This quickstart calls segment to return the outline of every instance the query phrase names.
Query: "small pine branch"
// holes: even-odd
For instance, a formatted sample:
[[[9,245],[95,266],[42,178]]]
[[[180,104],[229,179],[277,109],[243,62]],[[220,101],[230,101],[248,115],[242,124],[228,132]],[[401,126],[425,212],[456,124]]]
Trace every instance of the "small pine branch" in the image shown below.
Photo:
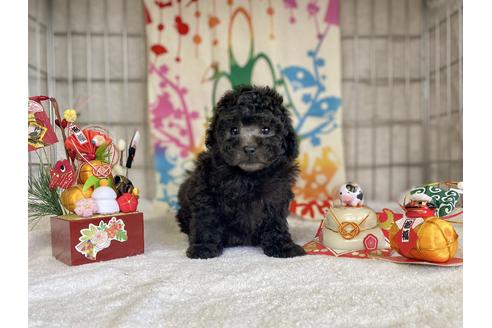
[[[56,215],[63,215],[64,213],[63,207],[60,203],[60,196],[56,188],[52,190],[49,187],[50,179],[49,166],[41,163],[39,171],[37,175],[29,176],[28,181],[28,210],[29,222],[33,224],[37,223],[42,217]]]
[[[96,153],[95,155],[97,160],[99,160],[105,163],[109,163],[111,158],[111,153],[107,143],[103,143],[105,144],[100,145],[96,151]]]

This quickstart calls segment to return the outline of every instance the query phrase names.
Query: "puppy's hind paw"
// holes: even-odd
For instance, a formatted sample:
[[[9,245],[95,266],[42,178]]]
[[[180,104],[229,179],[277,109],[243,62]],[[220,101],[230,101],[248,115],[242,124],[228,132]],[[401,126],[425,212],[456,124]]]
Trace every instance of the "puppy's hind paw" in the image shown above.
[[[272,257],[282,258],[286,258],[300,256],[305,255],[305,250],[300,246],[293,243],[288,243],[290,244],[280,245],[273,245],[269,247],[264,247],[263,250],[266,255]]]
[[[202,244],[191,244],[187,250],[186,254],[189,258],[196,259],[204,259],[213,258],[219,256],[222,252],[222,248],[215,244],[208,243],[204,243]]]

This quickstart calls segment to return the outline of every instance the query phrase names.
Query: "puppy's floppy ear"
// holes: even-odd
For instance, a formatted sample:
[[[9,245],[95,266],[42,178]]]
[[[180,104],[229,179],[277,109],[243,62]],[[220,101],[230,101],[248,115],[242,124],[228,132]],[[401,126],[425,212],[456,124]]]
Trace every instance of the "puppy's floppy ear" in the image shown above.
[[[285,111],[285,121],[286,134],[285,139],[286,155],[289,160],[294,160],[298,157],[299,153],[299,147],[297,135],[293,127],[291,118],[288,114],[287,108],[286,110],[284,107]]]
[[[217,114],[214,110],[214,115],[211,119],[209,123],[209,125],[206,132],[205,145],[206,146],[208,150],[212,150],[214,147],[216,143],[215,135],[215,131],[217,123]]]
[[[277,115],[281,115],[284,126],[285,136],[285,149],[287,158],[292,161],[296,159],[299,154],[299,145],[297,135],[295,131],[293,126],[292,121],[289,110],[284,106],[283,101],[283,97],[274,89],[268,87],[262,88],[272,102],[272,112]]]
[[[241,86],[228,91],[218,100],[217,104],[213,110],[213,115],[210,121],[209,126],[206,133],[205,145],[209,150],[213,150],[216,144],[215,133],[217,125],[218,118],[221,112],[225,111],[236,104],[240,93],[241,92],[252,87],[248,86]]]

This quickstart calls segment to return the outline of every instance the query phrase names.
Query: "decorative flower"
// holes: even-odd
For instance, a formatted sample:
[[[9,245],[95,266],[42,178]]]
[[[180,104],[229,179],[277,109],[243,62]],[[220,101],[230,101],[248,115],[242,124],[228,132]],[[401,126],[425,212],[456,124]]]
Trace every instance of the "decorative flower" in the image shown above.
[[[109,225],[109,229],[113,229],[117,231],[122,229],[122,224],[118,222],[114,222]]]
[[[115,238],[117,231],[119,231],[118,227],[116,226],[113,226],[109,227],[106,231],[106,232],[108,236],[108,238],[113,239]]]
[[[363,243],[366,250],[371,251],[376,250],[378,246],[378,239],[373,234],[369,234],[364,238]]]
[[[77,117],[77,113],[75,109],[66,109],[64,112],[64,119],[68,122],[72,123],[76,121]]]
[[[109,247],[110,240],[107,232],[105,231],[97,230],[94,234],[93,238],[91,240],[92,242],[95,246],[99,250],[106,248],[108,245]]]
[[[89,198],[85,199],[81,199],[77,201],[75,210],[74,210],[77,215],[84,217],[89,217],[96,213],[98,209],[96,202],[92,198]]]
[[[95,260],[94,248],[94,244],[90,241],[86,241],[79,243],[76,247],[76,249],[87,257],[88,259]]]
[[[123,193],[117,200],[119,207],[120,211],[124,213],[135,212],[137,209],[138,204],[138,200],[136,196],[132,194],[128,193]]]

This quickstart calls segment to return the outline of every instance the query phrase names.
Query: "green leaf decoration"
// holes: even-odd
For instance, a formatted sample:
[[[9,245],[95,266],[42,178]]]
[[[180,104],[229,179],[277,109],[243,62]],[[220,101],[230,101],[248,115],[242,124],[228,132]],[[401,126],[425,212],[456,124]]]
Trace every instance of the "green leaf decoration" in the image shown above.
[[[107,224],[102,221],[99,223],[98,230],[103,231],[107,228]]]
[[[432,198],[434,203],[437,208],[437,216],[441,217],[445,216],[454,210],[460,198],[459,193],[454,190],[446,190],[434,185],[428,185],[414,188],[410,190],[410,195],[417,194],[424,194]]]
[[[92,224],[89,224],[89,228],[87,229],[83,229],[81,230],[81,234],[82,236],[78,239],[81,241],[86,241],[91,240],[94,235],[96,232],[97,227]]]
[[[87,191],[90,187],[94,187],[94,189],[98,187],[100,179],[93,175],[88,178],[84,184],[83,188],[83,192]]]
[[[100,183],[101,179],[100,179],[95,176],[90,176],[86,181],[83,187],[83,192],[87,191],[90,187],[94,187],[94,189],[98,188],[100,185]],[[113,185],[112,179],[108,178],[105,179],[108,181],[108,187],[113,188],[114,188],[114,183]]]
[[[95,154],[96,159],[101,161],[107,163],[107,156],[106,152],[108,145],[108,143],[104,143],[98,147]]]
[[[127,239],[127,234],[125,230],[120,230],[116,233],[115,238],[116,240],[121,241],[126,241]]]

